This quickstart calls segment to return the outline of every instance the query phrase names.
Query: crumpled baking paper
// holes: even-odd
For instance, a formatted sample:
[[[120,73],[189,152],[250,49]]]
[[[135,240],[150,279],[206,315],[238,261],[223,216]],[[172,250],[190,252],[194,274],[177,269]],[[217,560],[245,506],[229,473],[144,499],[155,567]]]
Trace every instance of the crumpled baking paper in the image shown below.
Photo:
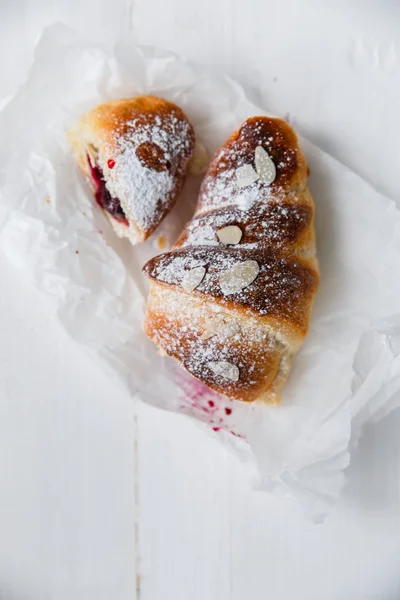
[[[179,202],[156,234],[142,246],[132,249],[127,241],[116,240],[106,220],[93,203],[90,191],[77,169],[66,142],[66,131],[83,112],[104,101],[144,93],[166,97],[182,106],[193,123],[198,137],[211,154],[246,117],[266,112],[251,102],[242,88],[232,80],[184,62],[172,54],[121,42],[113,47],[90,44],[63,24],[47,28],[35,51],[35,59],[25,84],[0,112],[0,246],[14,264],[25,271],[34,284],[52,299],[59,319],[72,338],[90,352],[94,360],[131,393],[158,407],[191,415],[210,425],[209,431],[231,447],[257,477],[257,487],[287,498],[297,498],[314,521],[322,518],[339,496],[349,458],[351,428],[357,437],[365,421],[388,413],[400,404],[400,277],[400,213],[394,202],[378,193],[357,175],[310,143],[301,141],[311,169],[310,187],[316,201],[316,223],[321,282],[306,343],[296,357],[279,406],[251,405],[223,399],[189,376],[171,359],[161,357],[142,331],[147,285],[140,269],[148,258],[160,252],[156,244],[162,233],[170,245],[192,213],[200,179],[191,177]]]

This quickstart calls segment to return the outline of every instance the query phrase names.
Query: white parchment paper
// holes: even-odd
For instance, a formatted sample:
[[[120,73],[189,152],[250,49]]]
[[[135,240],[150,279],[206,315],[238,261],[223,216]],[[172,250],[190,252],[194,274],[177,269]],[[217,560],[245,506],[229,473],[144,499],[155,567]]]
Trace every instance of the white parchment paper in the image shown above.
[[[383,416],[400,404],[400,277],[400,213],[394,202],[383,196],[347,168],[303,139],[302,143],[311,169],[310,187],[316,202],[318,251],[322,279],[307,340],[296,359],[279,406],[245,405],[216,395],[184,373],[171,359],[161,358],[142,331],[147,284],[140,270],[147,259],[159,252],[156,241],[162,232],[171,244],[194,208],[199,179],[189,179],[182,197],[157,234],[135,250],[125,241],[117,241],[97,207],[67,148],[66,131],[83,112],[103,101],[143,93],[160,95],[180,104],[193,122],[197,135],[211,154],[246,117],[266,112],[252,103],[241,87],[230,79],[186,63],[170,54],[121,42],[112,48],[87,43],[72,30],[58,24],[47,29],[36,49],[34,64],[24,85],[0,113],[0,247],[17,267],[23,269],[32,281],[53,300],[56,314],[67,331],[117,382],[144,401],[169,410],[186,413],[210,425],[208,431],[233,448],[258,477],[257,486],[272,493],[297,498],[311,517],[320,520],[339,496],[349,458],[351,428],[357,436],[366,420]]]

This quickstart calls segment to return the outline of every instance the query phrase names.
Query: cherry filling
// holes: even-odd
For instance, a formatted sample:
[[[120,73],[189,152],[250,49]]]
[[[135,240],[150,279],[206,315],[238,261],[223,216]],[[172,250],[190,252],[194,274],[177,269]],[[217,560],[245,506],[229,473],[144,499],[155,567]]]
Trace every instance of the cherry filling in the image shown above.
[[[114,218],[124,225],[129,225],[128,221],[118,198],[113,198],[107,188],[105,182],[103,173],[98,166],[94,167],[92,165],[89,158],[88,159],[92,178],[95,184],[95,197],[98,204]]]

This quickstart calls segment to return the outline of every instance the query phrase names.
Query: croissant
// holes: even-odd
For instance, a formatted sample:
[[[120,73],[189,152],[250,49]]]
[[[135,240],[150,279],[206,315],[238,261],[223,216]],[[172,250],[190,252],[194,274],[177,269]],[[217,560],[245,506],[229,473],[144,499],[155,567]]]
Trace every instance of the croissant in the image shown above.
[[[126,237],[134,244],[144,241],[156,228],[172,207],[183,185],[189,161],[193,153],[195,140],[194,130],[183,111],[176,105],[163,99],[151,96],[142,96],[110,102],[101,105],[82,116],[69,135],[69,140],[79,165],[91,184],[97,202],[104,212],[119,237]]]
[[[307,186],[308,167],[294,131],[286,122],[280,119],[262,116],[249,118],[228,139],[214,157],[202,183],[195,213],[172,250],[154,258],[145,265],[144,270],[151,282],[145,321],[145,331],[164,353],[173,357],[193,376],[215,391],[233,400],[278,402],[280,389],[288,374],[292,357],[299,349],[307,332],[311,310],[319,279],[314,230],[314,204]]]

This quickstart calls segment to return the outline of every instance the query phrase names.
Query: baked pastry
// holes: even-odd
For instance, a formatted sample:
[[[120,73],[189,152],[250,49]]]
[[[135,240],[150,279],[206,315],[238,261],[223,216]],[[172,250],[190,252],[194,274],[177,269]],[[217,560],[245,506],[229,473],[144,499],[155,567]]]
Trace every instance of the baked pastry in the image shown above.
[[[128,237],[132,244],[144,241],[156,228],[172,207],[183,186],[189,161],[194,150],[195,138],[193,128],[182,110],[176,105],[161,98],[150,96],[141,96],[106,103],[86,113],[69,134],[69,139],[78,164],[91,183],[97,202],[106,214],[118,236]]]
[[[262,116],[249,118],[224,144],[214,158],[203,180],[196,211],[172,251],[153,258],[143,268],[151,282],[145,325],[146,334],[165,353],[175,358],[192,375],[214,390],[230,398],[245,401],[278,402],[280,389],[287,376],[293,354],[300,348],[307,331],[310,314],[319,279],[315,245],[313,200],[307,187],[308,168],[294,131],[284,120]]]

